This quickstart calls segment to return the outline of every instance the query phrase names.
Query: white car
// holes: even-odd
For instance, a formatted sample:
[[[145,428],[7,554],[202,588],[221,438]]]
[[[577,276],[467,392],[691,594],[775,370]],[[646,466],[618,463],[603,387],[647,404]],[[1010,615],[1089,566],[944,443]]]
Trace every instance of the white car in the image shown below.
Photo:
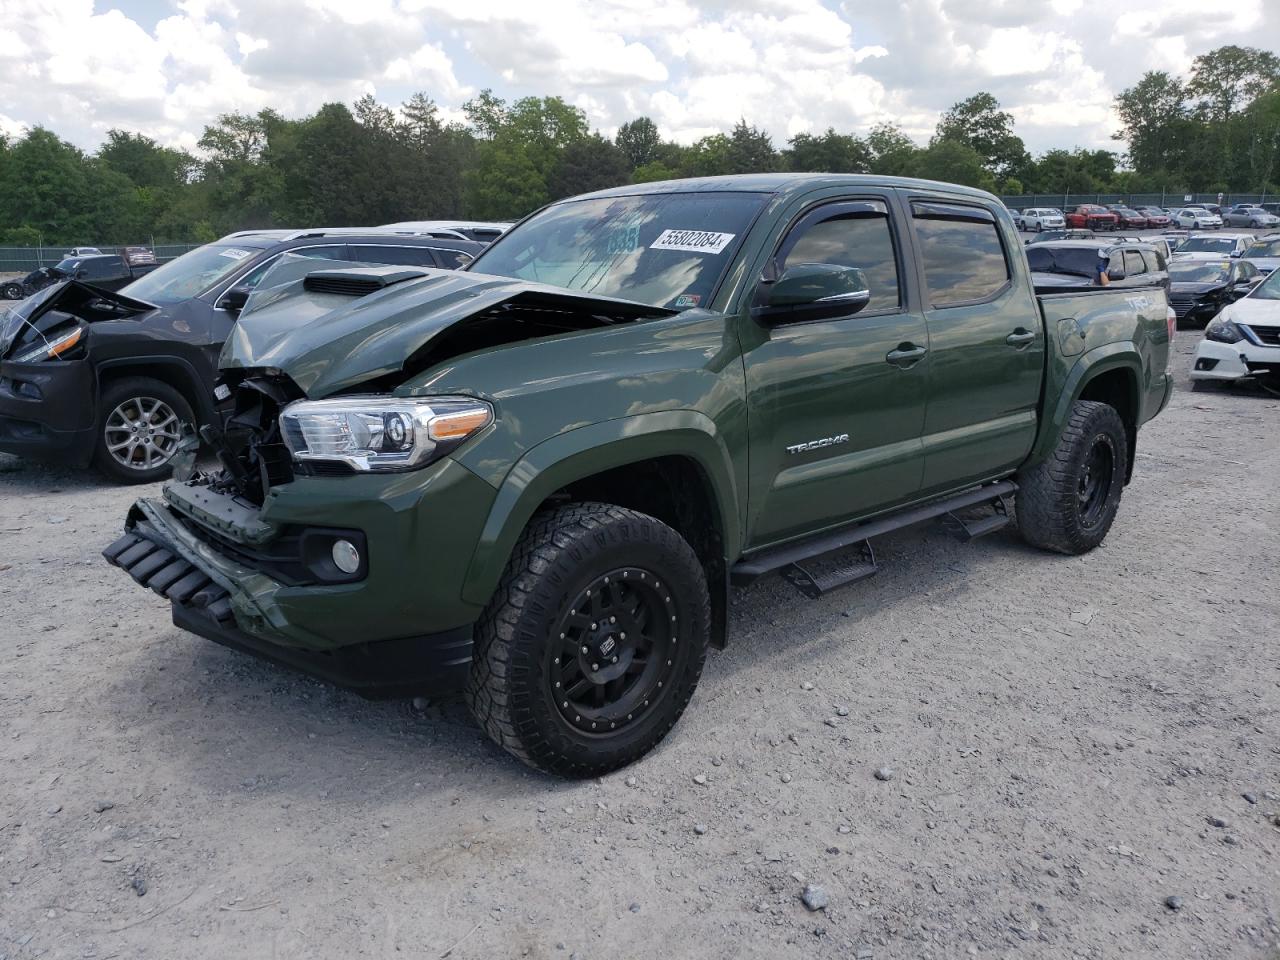
[[[1065,217],[1060,210],[1053,208],[1026,208],[1015,219],[1017,225],[1020,230],[1039,232],[1048,229],[1065,229]]]
[[[1174,259],[1221,259],[1227,257],[1240,257],[1253,243],[1255,238],[1252,234],[1236,233],[1217,233],[1209,234],[1192,235],[1179,244],[1173,254]]]
[[[1222,218],[1202,207],[1191,206],[1178,209],[1171,214],[1174,224],[1179,227],[1189,229],[1221,228],[1223,224]]]
[[[1275,271],[1246,296],[1223,307],[1206,329],[1204,338],[1197,348],[1190,373],[1195,389],[1206,383],[1236,381],[1252,377],[1267,391],[1280,396],[1280,271]]]

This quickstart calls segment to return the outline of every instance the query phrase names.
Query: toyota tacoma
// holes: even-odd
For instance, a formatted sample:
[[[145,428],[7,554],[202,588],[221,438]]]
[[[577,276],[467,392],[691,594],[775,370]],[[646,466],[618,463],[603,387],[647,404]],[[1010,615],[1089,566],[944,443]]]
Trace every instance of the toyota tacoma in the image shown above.
[[[708,649],[726,644],[730,587],[779,574],[810,598],[876,573],[875,538],[909,524],[937,518],[966,539],[1015,523],[1027,542],[1070,555],[1088,552],[1105,538],[1132,472],[1138,429],[1168,403],[1170,324],[1162,285],[1036,294],[1012,217],[990,193],[931,182],[866,176],[765,174],[627,186],[557,202],[526,218],[461,272],[395,267],[314,270],[254,295],[222,350],[216,420],[202,430],[220,464],[201,473],[189,465],[155,497],[137,501],[105,558],[169,601],[177,626],[222,644],[290,665],[374,696],[461,692],[491,739],[530,765],[565,776],[594,776],[639,759],[665,736],[691,701]]]

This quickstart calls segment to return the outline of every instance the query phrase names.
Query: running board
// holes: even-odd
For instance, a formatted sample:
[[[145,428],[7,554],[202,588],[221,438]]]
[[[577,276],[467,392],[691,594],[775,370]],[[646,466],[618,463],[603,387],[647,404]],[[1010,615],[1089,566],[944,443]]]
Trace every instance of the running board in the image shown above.
[[[943,528],[962,542],[967,542],[1006,527],[1011,521],[1007,497],[1003,494],[990,502],[994,512],[989,516],[973,519],[965,519],[952,512],[948,512],[942,519]]]
[[[1003,480],[867,522],[850,526],[756,553],[741,560],[731,568],[731,583],[736,586],[747,586],[765,574],[797,566],[808,560],[834,552],[911,525],[986,503],[1001,503],[1017,490],[1017,484],[1011,480]],[[866,558],[861,561],[846,565],[845,572],[857,574],[840,582],[852,582],[874,574],[874,557],[870,564],[873,569],[866,573]],[[971,529],[977,529],[994,520],[989,519],[968,524]],[[811,581],[817,580],[800,567],[800,573]],[[1008,514],[1003,513],[999,527],[1008,522]],[[793,577],[784,573],[792,584],[801,586]],[[824,583],[836,574],[821,578]],[[991,525],[984,533],[998,528]],[[819,589],[817,596],[826,591]]]
[[[858,558],[844,561],[832,568],[816,573],[797,562],[784,567],[781,572],[782,576],[802,593],[811,599],[817,599],[836,588],[871,577],[878,572],[874,551],[869,541],[862,541],[861,554]]]

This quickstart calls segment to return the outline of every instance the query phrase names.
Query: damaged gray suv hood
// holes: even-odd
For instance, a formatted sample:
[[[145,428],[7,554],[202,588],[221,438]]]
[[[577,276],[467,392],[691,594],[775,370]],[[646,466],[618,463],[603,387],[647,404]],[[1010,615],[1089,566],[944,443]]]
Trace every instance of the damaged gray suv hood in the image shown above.
[[[521,311],[552,312],[565,329],[585,329],[636,320],[672,316],[676,311],[620,299],[583,294],[536,282],[474,273],[397,267],[373,267],[338,270],[311,270],[305,277],[264,291],[250,302],[222,349],[221,366],[225,369],[276,369],[285,374],[311,399],[328,396],[363,382],[403,372],[443,332],[466,322],[509,313],[517,324]],[[510,335],[497,340],[510,343]]]

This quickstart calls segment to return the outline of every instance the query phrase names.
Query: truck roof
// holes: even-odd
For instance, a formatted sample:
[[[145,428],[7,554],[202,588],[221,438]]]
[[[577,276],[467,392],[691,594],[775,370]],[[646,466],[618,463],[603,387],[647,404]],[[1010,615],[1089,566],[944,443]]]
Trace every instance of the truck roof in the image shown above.
[[[984,200],[999,202],[991,193],[973,188],[920,179],[868,174],[793,173],[780,172],[691,178],[626,185],[602,190],[572,198],[576,200],[644,194],[725,191],[785,194],[804,192],[825,186],[870,187],[892,187],[937,190]]]

